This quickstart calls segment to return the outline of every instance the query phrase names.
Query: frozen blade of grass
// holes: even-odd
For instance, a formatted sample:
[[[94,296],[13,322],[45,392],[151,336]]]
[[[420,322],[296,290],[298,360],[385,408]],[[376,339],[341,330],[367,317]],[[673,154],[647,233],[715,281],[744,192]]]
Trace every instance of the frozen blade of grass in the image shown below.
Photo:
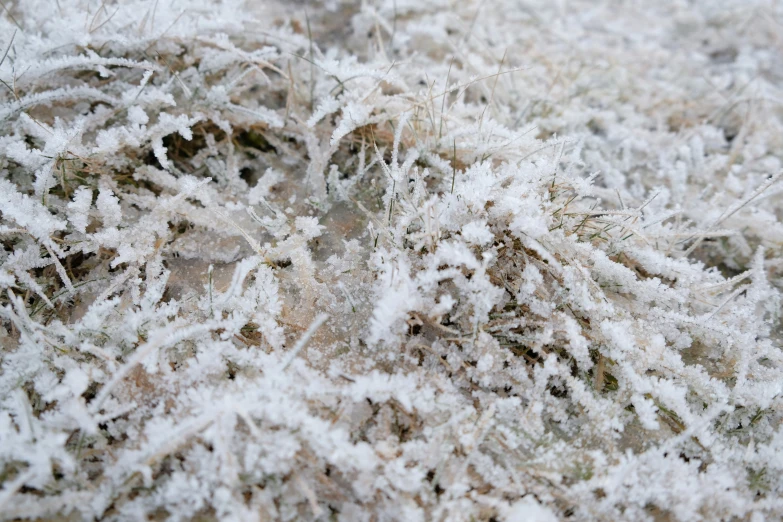
[[[213,298],[213,281],[214,265],[210,264],[208,268],[208,286],[209,308],[209,316],[214,319]]]
[[[0,58],[0,67],[4,63],[13,44],[16,35],[16,31],[15,29],[6,48],[5,52],[3,54],[2,58]]]
[[[290,352],[288,357],[282,365],[281,363],[280,371],[284,372],[296,358],[301,350],[306,347],[312,337],[316,332],[329,318],[328,314],[321,313],[314,319],[306,331],[301,336],[293,348]]]
[[[56,270],[62,281],[70,293],[74,293],[75,289],[73,284],[68,276],[66,271],[55,253],[49,244],[44,245],[52,260],[52,261],[55,266]]]
[[[450,193],[453,194],[455,185],[456,175],[456,142],[454,139],[453,143],[452,156],[452,177],[451,188]]]
[[[709,320],[716,316],[722,309],[732,301],[739,295],[744,292],[748,291],[748,286],[746,285],[736,289],[719,305],[711,312],[707,315],[706,320]]]
[[[29,95],[18,99],[18,101],[0,106],[0,122],[7,119],[18,112],[28,109],[34,106],[72,99],[78,99],[82,98],[106,103],[110,105],[116,105],[120,102],[112,96],[106,94],[100,90],[89,87],[75,87],[71,88],[63,88]]]
[[[727,286],[731,286],[740,282],[744,280],[753,275],[753,270],[751,269],[745,271],[737,276],[727,279],[719,283],[709,284],[697,288],[702,291],[716,291],[721,289]]]
[[[192,437],[205,429],[215,422],[217,414],[209,412],[181,423],[165,444],[157,448],[147,456],[143,461],[145,465],[149,465],[174,451],[179,447],[184,444]]]
[[[0,0],[0,5],[13,23],[17,26],[18,29],[23,31],[24,29],[23,28],[16,19],[11,12],[9,8],[8,8],[3,0]]]
[[[310,93],[310,111],[314,111],[314,105],[315,99],[314,95],[315,83],[315,71],[314,73],[315,62],[314,47],[309,15],[306,8],[305,10],[305,15],[309,45],[310,79],[309,85]]]
[[[0,512],[5,512],[14,495],[28,482],[32,480],[38,473],[38,470],[31,468],[21,473],[9,483],[5,483],[3,488],[0,492]]]
[[[307,499],[314,518],[319,518],[323,511],[323,509],[319,506],[317,497],[315,493],[298,474],[295,479],[298,486],[302,491]]]
[[[265,259],[267,258],[266,254],[258,242],[253,238],[240,226],[228,216],[218,209],[212,209],[212,211],[227,223],[237,230],[245,239],[254,251],[260,256]]]
[[[114,390],[130,373],[139,364],[151,354],[161,348],[198,334],[205,333],[218,329],[222,326],[221,322],[216,321],[203,324],[189,326],[178,330],[157,332],[151,340],[137,347],[132,356],[114,373],[109,381],[102,387],[97,395],[89,404],[89,408],[92,413],[98,413],[105,401]]]
[[[769,179],[759,187],[748,197],[736,203],[724,211],[718,219],[711,225],[709,231],[718,226],[724,221],[746,206],[769,188],[783,176],[783,171],[781,171],[769,178]],[[700,236],[694,242],[682,255],[682,257],[687,257],[695,251],[701,243],[704,238]]]
[[[503,55],[500,61],[498,68],[498,73],[495,75],[492,88],[490,97],[479,118],[479,133],[481,129],[487,109],[490,108],[493,102],[497,85],[498,80],[502,71],[503,64],[505,61],[507,51],[504,51]]]
[[[449,88],[449,83],[451,71],[455,58],[456,57],[452,57],[447,74],[445,84],[444,83],[445,90],[442,96],[442,100],[440,114],[440,122],[439,127],[438,140],[440,141],[442,134],[443,128],[444,110]]]

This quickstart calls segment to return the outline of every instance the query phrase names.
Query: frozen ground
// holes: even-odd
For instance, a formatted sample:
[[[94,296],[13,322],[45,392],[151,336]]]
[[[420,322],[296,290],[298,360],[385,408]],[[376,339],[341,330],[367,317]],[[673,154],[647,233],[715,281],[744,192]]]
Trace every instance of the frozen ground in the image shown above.
[[[783,4],[778,1],[501,1],[385,0],[310,2],[179,0],[3,0],[0,22],[0,288],[0,518],[38,520],[611,521],[779,520],[783,514],[783,358],[779,321],[783,280],[783,95]]]

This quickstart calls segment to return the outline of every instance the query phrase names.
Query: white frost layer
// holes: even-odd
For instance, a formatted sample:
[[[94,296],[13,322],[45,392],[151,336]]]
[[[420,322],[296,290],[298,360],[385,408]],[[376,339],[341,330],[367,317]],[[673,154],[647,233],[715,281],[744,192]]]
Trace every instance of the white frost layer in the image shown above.
[[[783,148],[780,35],[783,3],[741,0],[682,2],[335,0],[304,8],[299,2],[216,0],[166,1],[6,0],[0,24],[0,236],[0,343],[0,516],[5,519],[122,520],[629,520],[777,520],[783,515],[783,363],[780,322],[783,250],[781,159]]]

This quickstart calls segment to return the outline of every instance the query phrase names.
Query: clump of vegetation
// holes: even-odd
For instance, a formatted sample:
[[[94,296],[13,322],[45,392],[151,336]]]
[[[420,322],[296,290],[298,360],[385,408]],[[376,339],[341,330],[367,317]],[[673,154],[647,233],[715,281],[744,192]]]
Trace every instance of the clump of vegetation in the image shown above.
[[[0,342],[0,512],[5,519],[120,520],[761,520],[783,516],[783,364],[779,318],[782,250],[780,63],[771,56],[781,15],[760,2],[750,19],[746,1],[597,6],[589,1],[509,9],[472,2],[333,1],[307,8],[274,1],[150,1],[28,0],[3,4],[0,112]]]

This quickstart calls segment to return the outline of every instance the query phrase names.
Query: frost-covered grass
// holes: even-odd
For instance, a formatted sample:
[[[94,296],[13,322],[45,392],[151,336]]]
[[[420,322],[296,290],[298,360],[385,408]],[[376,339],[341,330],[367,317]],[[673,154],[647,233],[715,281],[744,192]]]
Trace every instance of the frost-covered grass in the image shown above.
[[[322,3],[213,0],[2,0],[0,80],[0,321],[0,518],[47,520],[337,520],[341,521],[776,520],[783,516],[783,357],[779,319],[783,278],[783,103],[782,3],[751,0],[706,0],[697,2],[333,0]]]

